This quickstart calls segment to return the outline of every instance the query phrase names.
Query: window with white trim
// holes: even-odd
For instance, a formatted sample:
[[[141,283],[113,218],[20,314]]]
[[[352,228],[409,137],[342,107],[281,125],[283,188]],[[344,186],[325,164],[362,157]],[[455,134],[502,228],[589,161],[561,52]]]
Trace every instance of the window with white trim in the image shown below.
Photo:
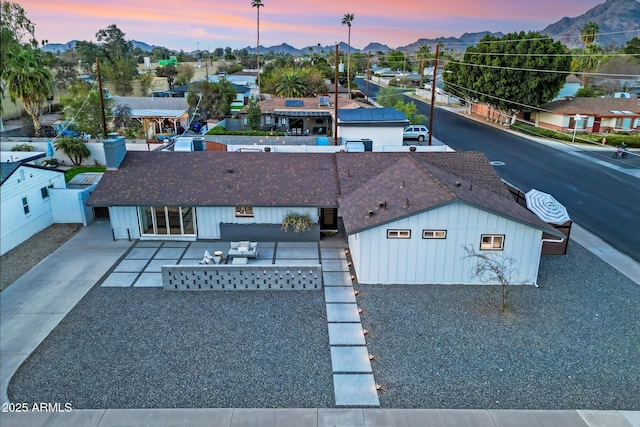
[[[504,244],[504,235],[492,235],[486,234],[488,235],[482,235],[481,237],[480,250],[503,250]]]
[[[239,206],[235,208],[235,216],[238,217],[254,217],[254,214],[253,207],[245,206]]]
[[[23,197],[22,199],[22,203],[24,214],[27,215],[30,213],[30,210],[27,197]]]
[[[446,230],[423,230],[423,239],[445,239],[446,237]]]
[[[411,237],[411,230],[406,230],[391,229],[387,230],[387,238],[392,239],[410,239]]]

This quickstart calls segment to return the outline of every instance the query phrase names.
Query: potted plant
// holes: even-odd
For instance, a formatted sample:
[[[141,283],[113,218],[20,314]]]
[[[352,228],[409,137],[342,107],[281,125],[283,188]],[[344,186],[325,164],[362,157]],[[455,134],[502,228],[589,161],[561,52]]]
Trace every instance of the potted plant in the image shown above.
[[[310,231],[314,223],[309,214],[302,214],[294,212],[287,212],[283,220],[281,229],[286,232],[292,229],[297,233]]]

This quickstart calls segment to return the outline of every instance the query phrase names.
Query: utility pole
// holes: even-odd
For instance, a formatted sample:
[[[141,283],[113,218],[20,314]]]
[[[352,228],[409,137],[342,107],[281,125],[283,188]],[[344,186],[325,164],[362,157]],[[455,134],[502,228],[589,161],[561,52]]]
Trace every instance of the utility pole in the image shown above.
[[[434,107],[435,99],[436,77],[437,67],[439,55],[439,45],[436,45],[435,57],[434,64],[432,82],[432,88],[430,108],[429,124],[429,128],[428,145],[430,146],[432,145],[433,121]]]
[[[338,48],[338,44],[336,42],[335,51],[335,76],[334,89],[335,93],[334,112],[334,145],[337,146],[338,144],[338,123],[337,125],[338,119],[338,90],[339,70],[339,66],[338,62],[339,58]]]
[[[366,88],[366,96],[367,104],[369,101],[369,89],[370,71],[370,51],[368,52],[367,65],[367,69]]]
[[[101,77],[99,58],[96,57],[97,75],[99,85],[99,89],[101,105],[101,110],[103,129],[103,134],[104,132],[103,138],[106,139],[107,137],[107,129],[105,111],[104,100],[104,96]]]

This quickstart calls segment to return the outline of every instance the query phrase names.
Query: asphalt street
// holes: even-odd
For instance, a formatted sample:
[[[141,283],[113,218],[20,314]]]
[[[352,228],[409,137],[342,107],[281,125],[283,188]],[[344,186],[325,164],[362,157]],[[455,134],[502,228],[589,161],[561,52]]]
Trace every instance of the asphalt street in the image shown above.
[[[566,206],[573,220],[620,251],[640,262],[640,180],[620,171],[589,159],[598,154],[576,155],[569,150],[559,150],[531,140],[446,110],[435,106],[433,121],[433,136],[458,151],[480,151],[485,153],[491,162],[500,162],[493,166],[502,178],[525,192],[533,188],[549,193]],[[429,103],[411,98],[416,104],[420,113],[429,116]],[[369,96],[374,100],[379,86],[369,84]],[[612,161],[607,151],[600,159],[605,162]],[[364,88],[364,80],[356,79],[357,84]],[[629,168],[634,166],[630,163],[626,163]]]

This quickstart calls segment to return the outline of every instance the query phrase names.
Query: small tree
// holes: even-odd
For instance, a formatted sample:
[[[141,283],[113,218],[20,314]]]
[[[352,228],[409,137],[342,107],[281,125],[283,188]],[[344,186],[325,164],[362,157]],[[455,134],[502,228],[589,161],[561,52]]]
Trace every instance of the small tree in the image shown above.
[[[464,247],[465,253],[464,259],[473,259],[475,263],[470,273],[470,277],[478,279],[487,284],[497,284],[501,286],[501,309],[504,314],[508,311],[507,299],[509,294],[508,287],[514,284],[513,282],[519,271],[514,267],[517,261],[513,258],[491,252],[478,252],[470,245]]]
[[[251,129],[255,131],[260,129],[261,121],[261,109],[259,104],[254,97],[251,97],[249,104],[247,108],[247,116],[248,124]]]
[[[81,165],[83,161],[91,155],[91,153],[85,142],[81,140],[75,138],[69,137],[61,137],[55,141],[54,145],[56,150],[60,150],[64,152],[72,161],[73,165],[77,166]]]

